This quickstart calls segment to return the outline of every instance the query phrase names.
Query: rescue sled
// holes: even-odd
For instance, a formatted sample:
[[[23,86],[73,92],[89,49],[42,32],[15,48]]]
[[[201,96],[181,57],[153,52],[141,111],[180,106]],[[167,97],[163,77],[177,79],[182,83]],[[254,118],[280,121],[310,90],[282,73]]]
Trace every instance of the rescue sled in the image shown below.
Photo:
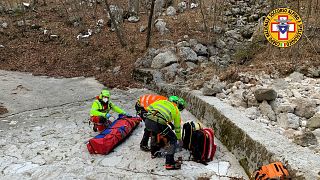
[[[118,145],[125,140],[125,138],[129,136],[132,132],[142,120],[140,117],[128,117],[123,115],[119,115],[118,119],[115,120],[108,128],[103,131],[98,135],[88,141],[87,145],[88,151],[92,154],[101,154],[105,155],[109,153]]]

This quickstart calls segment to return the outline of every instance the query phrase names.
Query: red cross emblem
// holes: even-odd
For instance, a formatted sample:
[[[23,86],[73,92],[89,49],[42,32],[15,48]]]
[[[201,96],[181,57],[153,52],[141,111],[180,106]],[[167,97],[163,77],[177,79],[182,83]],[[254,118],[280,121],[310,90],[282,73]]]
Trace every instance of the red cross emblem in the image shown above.
[[[274,33],[278,32],[278,40],[288,40],[288,34],[296,32],[296,23],[292,22],[288,22],[288,15],[279,15],[278,18],[278,22],[271,22],[271,32]],[[280,21],[281,22],[283,22],[283,21],[287,22],[283,25],[285,26],[281,25]],[[285,29],[280,30],[279,28],[288,28],[284,31],[286,32],[282,31]],[[280,33],[283,32],[285,32],[284,33]]]

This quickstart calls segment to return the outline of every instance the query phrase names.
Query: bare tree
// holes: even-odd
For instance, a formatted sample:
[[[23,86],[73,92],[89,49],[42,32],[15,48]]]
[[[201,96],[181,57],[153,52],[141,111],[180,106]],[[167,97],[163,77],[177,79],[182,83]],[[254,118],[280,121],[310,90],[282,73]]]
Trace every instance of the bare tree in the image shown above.
[[[26,30],[26,16],[25,12],[26,14],[26,9],[25,8],[22,0],[20,0],[19,6],[20,4],[21,8],[23,21],[23,32],[27,31]]]
[[[200,10],[202,17],[204,28],[204,29],[208,36],[209,36],[209,33],[207,24],[206,20],[207,22],[203,9],[203,4],[202,0],[199,0]]]
[[[311,15],[312,9],[311,4],[312,6],[312,0],[308,0],[307,15],[305,27],[308,28],[310,15]]]
[[[151,36],[152,22],[154,10],[155,2],[155,0],[152,0],[150,12],[148,23],[148,31],[147,35],[146,48],[148,48],[151,40]]]
[[[111,22],[114,26],[116,33],[121,45],[122,45],[122,47],[128,46],[127,45],[123,38],[123,33],[122,35],[121,29],[118,28],[118,23],[117,23],[113,14],[110,9],[110,7],[108,1],[109,0],[104,0],[107,10],[110,16]]]
[[[97,9],[98,5],[97,0],[95,0],[94,3],[94,16],[93,16],[96,21],[97,18]]]
[[[128,8],[129,8],[128,10],[130,14],[130,15],[134,15],[138,16],[139,12],[139,0],[128,0]]]
[[[65,0],[59,0],[63,7],[63,8],[65,11],[67,18],[69,19],[70,16],[68,10]]]

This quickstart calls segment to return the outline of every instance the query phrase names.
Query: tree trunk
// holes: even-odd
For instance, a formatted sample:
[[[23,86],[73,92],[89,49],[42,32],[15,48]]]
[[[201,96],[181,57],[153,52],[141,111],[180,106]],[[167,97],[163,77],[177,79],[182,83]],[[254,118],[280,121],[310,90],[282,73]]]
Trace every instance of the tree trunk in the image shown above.
[[[127,45],[125,41],[123,40],[123,36],[119,28],[118,29],[118,25],[115,20],[114,16],[111,12],[110,7],[108,1],[109,0],[104,0],[105,4],[106,4],[107,12],[109,13],[111,21],[112,24],[114,25],[116,33],[121,45],[123,46],[121,47],[125,47]]]
[[[203,10],[203,5],[202,0],[199,0],[200,10],[202,16],[204,27],[204,29],[208,36],[209,33],[206,20]]]
[[[128,0],[128,10],[130,14],[130,15],[134,15],[138,16],[139,14],[139,0]]]
[[[152,0],[152,2],[150,12],[148,23],[148,31],[147,35],[146,48],[148,48],[151,40],[151,36],[152,22],[154,10],[155,2],[155,0]]]
[[[312,10],[312,5],[311,7],[312,3],[312,0],[308,0],[308,8],[307,6],[308,11],[305,25],[307,31],[308,28],[309,22],[309,20]]]

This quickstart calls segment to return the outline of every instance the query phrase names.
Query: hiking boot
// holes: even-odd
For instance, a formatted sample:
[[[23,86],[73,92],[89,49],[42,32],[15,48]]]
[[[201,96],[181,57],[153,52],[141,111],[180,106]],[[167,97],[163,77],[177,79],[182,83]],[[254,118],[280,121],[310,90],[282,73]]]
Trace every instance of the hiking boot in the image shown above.
[[[158,151],[153,154],[151,154],[151,158],[154,159],[154,158],[158,158],[162,157],[162,155],[161,151]]]
[[[150,151],[150,148],[147,146],[140,145],[140,149],[143,151],[148,152]]]
[[[181,164],[177,162],[173,163],[175,164],[166,164],[165,167],[166,170],[176,170],[181,169]]]

